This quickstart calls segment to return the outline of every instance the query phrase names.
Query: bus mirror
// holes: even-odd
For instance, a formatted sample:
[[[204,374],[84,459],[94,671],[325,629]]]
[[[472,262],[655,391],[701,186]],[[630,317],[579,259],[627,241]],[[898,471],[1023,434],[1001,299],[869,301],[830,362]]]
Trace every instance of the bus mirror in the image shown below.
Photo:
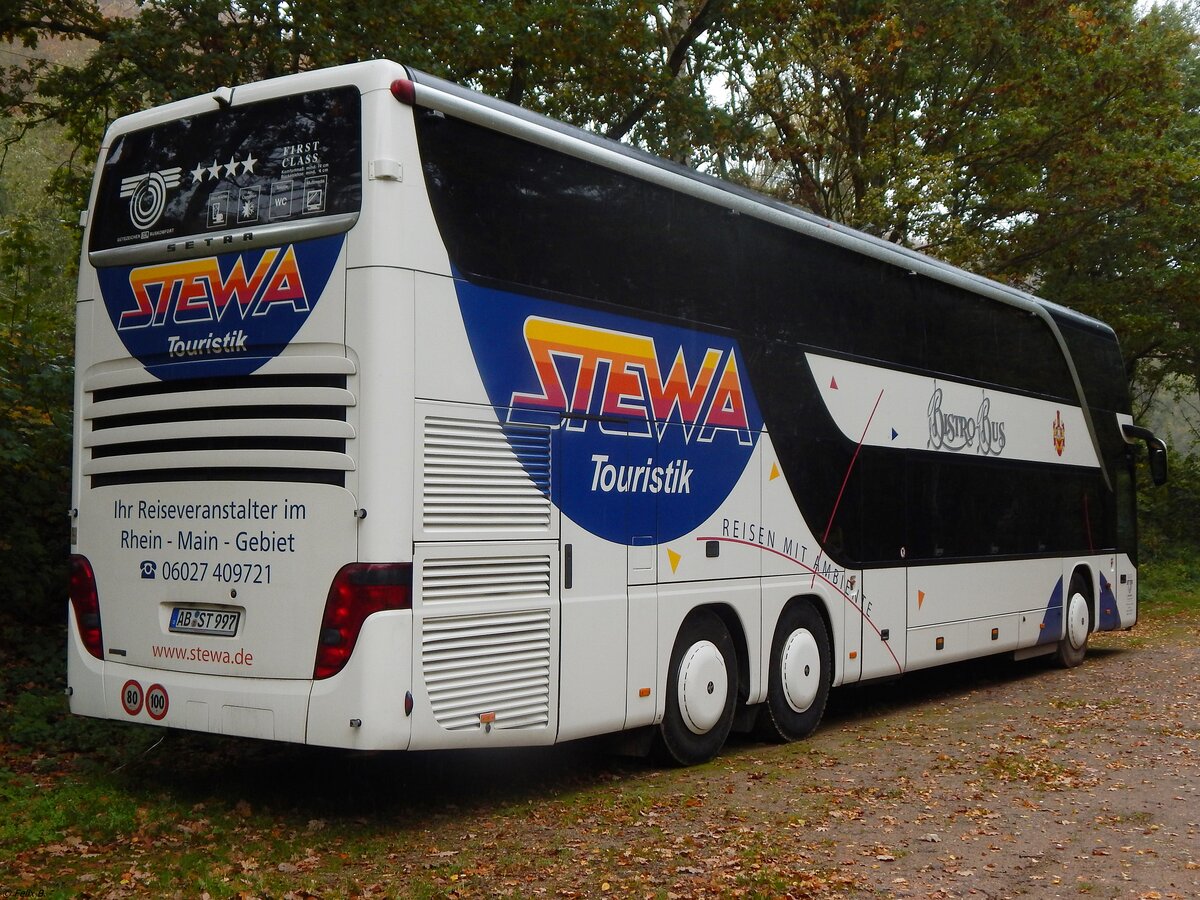
[[[1168,464],[1165,444],[1160,440],[1148,442],[1149,460],[1149,467],[1153,483],[1157,486],[1165,484],[1168,479]]]
[[[1144,441],[1147,447],[1149,455],[1149,465],[1152,481],[1157,487],[1166,483],[1168,476],[1167,450],[1165,442],[1148,429],[1130,424],[1124,424],[1121,431],[1129,442],[1140,440]]]

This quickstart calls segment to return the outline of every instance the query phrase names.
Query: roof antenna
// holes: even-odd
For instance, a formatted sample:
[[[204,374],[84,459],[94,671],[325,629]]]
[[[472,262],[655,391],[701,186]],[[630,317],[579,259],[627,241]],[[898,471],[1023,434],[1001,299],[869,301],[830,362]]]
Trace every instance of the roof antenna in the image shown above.
[[[228,87],[219,87],[213,93],[213,98],[221,109],[229,109],[232,103],[233,90]]]

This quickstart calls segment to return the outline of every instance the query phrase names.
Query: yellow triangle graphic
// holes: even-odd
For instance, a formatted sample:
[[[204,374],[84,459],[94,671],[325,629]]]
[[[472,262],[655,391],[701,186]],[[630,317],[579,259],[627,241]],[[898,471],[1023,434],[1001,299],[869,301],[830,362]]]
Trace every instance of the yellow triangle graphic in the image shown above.
[[[769,480],[773,480],[779,477],[781,473],[778,468],[777,464],[773,463],[772,466],[769,478]]]
[[[667,552],[672,572],[674,574],[681,559],[680,554],[668,548]]]
[[[918,590],[917,594],[918,602],[918,608],[920,609],[923,604],[925,597],[925,592]]]

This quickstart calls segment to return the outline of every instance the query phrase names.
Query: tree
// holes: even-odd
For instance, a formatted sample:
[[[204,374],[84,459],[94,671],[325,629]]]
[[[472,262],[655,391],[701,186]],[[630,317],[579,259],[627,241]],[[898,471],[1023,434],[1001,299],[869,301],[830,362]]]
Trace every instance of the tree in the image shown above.
[[[366,6],[353,0],[309,0],[285,5],[264,0],[146,0],[134,16],[111,13],[101,0],[18,0],[0,16],[0,36],[34,49],[51,40],[91,41],[96,48],[80,66],[58,66],[39,58],[8,65],[0,79],[0,104],[15,110],[21,122],[58,121],[78,145],[93,153],[108,122],[121,114],[227,85],[370,58],[390,58],[545,113],[621,137],[629,136],[665,155],[688,157],[692,147],[710,144],[713,118],[705,91],[705,34],[721,19],[730,0],[600,0],[582,5],[568,0],[515,0],[511,3],[481,3],[462,0],[408,0],[387,6]],[[87,167],[77,167],[63,188],[78,203],[86,194]]]
[[[65,152],[53,130],[40,127],[13,149],[0,185],[0,581],[6,585],[6,610],[26,618],[59,610],[66,576],[71,421],[74,271],[79,248],[73,222],[66,221],[67,212],[43,192],[45,178]]]
[[[758,123],[739,152],[742,177],[820,214],[919,248],[956,264],[1033,290],[1113,323],[1123,339],[1128,371],[1152,391],[1165,376],[1197,374],[1195,278],[1197,218],[1197,66],[1193,27],[1177,9],[1157,9],[1139,18],[1133,0],[1106,0],[1072,5],[1047,0],[783,0],[759,4],[721,43],[723,68],[731,74],[732,103],[742,119]]]

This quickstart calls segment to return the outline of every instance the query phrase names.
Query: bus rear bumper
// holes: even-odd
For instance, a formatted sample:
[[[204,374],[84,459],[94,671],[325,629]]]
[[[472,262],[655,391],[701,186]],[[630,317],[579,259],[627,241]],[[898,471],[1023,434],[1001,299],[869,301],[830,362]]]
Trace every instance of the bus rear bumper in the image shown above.
[[[343,671],[327,680],[253,678],[180,672],[95,659],[84,647],[73,616],[68,619],[67,690],[72,714],[227,735],[359,749],[407,749],[410,729],[403,702],[411,671],[407,652],[396,652],[411,645],[411,613],[380,613],[370,618],[361,631],[356,651]]]
[[[87,653],[72,621],[68,641],[68,689],[71,712],[80,715],[196,731],[304,743],[306,734],[308,703],[312,682],[305,680],[238,678],[172,671],[98,660]]]

